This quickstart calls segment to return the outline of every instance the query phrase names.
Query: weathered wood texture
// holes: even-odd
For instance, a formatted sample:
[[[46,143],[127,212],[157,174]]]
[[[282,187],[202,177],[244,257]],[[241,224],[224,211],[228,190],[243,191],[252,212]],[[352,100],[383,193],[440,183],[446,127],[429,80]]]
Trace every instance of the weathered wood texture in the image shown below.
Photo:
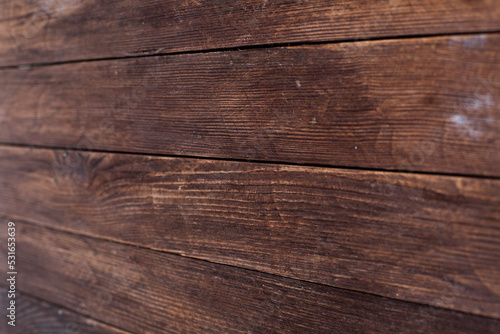
[[[487,35],[348,43],[336,45],[299,47],[158,57],[49,66],[30,70],[5,70],[0,73],[0,107],[3,118],[0,127],[0,142],[75,148],[141,152],[240,159],[248,159],[433,172],[500,176],[500,35]]]
[[[454,333],[499,333],[500,320],[481,317],[322,286],[255,272],[109,242],[44,229],[40,227],[17,222],[18,250],[19,285],[20,289],[45,300],[54,301],[67,308],[135,333],[226,333],[230,332],[285,333]],[[0,265],[2,272],[6,268],[3,260]],[[1,230],[3,243],[6,234]]]
[[[116,240],[225,264],[416,302],[500,318],[500,229],[500,180],[361,171],[251,163],[150,157],[138,155],[69,152],[18,148],[1,148],[0,153],[0,211],[15,221],[20,219],[91,236]]]
[[[78,315],[73,312],[46,303],[23,294],[18,291],[15,298],[16,304],[16,318],[15,327],[10,326],[3,318],[0,322],[0,332],[4,334],[127,334],[127,332],[114,328],[94,320]],[[4,314],[10,300],[6,297],[8,289],[0,287],[0,305]],[[58,302],[56,297],[53,301]],[[6,284],[2,281],[1,285]]]
[[[444,0],[437,2],[425,0],[359,1],[345,0],[290,1],[224,0],[179,1],[131,0],[127,1],[63,0],[37,1],[32,0],[1,0],[0,5],[0,66],[7,65],[108,57],[119,57],[154,53],[196,50],[264,44],[296,42],[327,41],[410,35],[489,31],[498,31],[500,27],[500,7],[497,0],[468,1]]]

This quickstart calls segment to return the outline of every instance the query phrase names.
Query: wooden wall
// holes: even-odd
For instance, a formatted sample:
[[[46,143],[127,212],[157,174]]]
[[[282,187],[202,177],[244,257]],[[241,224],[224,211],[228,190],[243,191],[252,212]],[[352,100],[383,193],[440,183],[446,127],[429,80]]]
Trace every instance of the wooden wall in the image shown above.
[[[8,306],[7,223],[16,223],[16,327],[9,326],[3,314],[0,331],[4,333],[500,333],[500,4],[498,0],[466,1],[388,0],[384,1],[130,0],[0,0],[0,273],[0,301],[3,311]]]

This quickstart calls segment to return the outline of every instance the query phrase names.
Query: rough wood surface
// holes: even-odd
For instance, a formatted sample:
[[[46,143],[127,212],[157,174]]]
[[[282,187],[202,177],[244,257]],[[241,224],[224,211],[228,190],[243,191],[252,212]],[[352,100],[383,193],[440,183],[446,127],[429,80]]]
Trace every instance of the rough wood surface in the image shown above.
[[[444,0],[438,2],[423,0],[360,1],[344,0],[337,1],[319,0],[312,1],[304,0],[291,1],[285,0],[266,1],[254,0],[201,0],[185,1],[167,0],[161,1],[151,0],[107,1],[85,0],[18,0],[14,1],[2,0],[0,4],[0,66],[7,65],[108,57],[116,57],[264,44],[323,41],[430,34],[439,34],[465,32],[496,31],[500,30],[500,7],[497,0],[468,1]]]
[[[0,222],[16,221],[17,325],[14,329],[0,320],[0,333],[306,333],[500,333],[500,8],[498,0],[391,0],[371,1],[339,0],[191,0],[0,0]],[[0,228],[0,257],[6,258],[6,228]],[[6,280],[0,281],[0,307],[6,310]],[[0,261],[0,272],[7,272],[6,261]]]
[[[61,65],[24,70],[3,70],[0,77],[1,142],[90,149],[289,162],[433,172],[500,176],[500,35],[469,36],[349,43],[336,45],[299,47],[158,57]]]
[[[45,300],[54,301],[67,308],[135,333],[251,333],[418,333],[499,333],[500,320],[481,317],[322,286],[255,272],[109,242],[59,232],[18,222],[18,264],[20,289]],[[2,260],[0,270],[6,269]],[[3,243],[6,234],[1,230]]]
[[[16,318],[15,327],[8,325],[4,318],[0,323],[0,332],[4,334],[127,334],[127,332],[114,328],[89,318],[78,315],[71,311],[44,302],[17,292],[15,300],[16,302]],[[6,298],[8,289],[0,287],[0,305],[3,312],[10,304],[10,299]],[[58,302],[56,297],[53,301]]]
[[[236,162],[149,157],[140,155],[85,153],[4,147],[0,149],[0,211],[15,220],[20,219],[96,237],[113,239],[188,256],[309,281],[500,318],[499,256],[500,252],[500,180],[375,172]]]

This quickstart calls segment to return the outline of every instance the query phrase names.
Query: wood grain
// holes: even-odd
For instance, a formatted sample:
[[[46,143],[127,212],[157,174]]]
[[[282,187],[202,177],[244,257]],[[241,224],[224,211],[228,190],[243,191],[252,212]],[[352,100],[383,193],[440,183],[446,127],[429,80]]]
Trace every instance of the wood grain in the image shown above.
[[[498,279],[500,272],[500,180],[391,173],[206,160],[163,158],[138,155],[91,153],[2,147],[0,151],[0,212],[10,217],[100,238],[105,238],[211,261],[374,294],[500,318],[500,287]]]
[[[352,43],[335,45],[264,49],[236,52],[222,52],[72,64],[23,70],[3,70],[0,77],[2,121],[0,125],[0,141],[6,143],[150,153],[362,167],[367,168],[500,176],[500,34]]]
[[[6,334],[103,334],[127,334],[127,332],[117,329],[67,310],[36,299],[17,292],[15,300],[16,302],[16,318],[15,327],[8,325],[4,318],[0,323],[0,332]],[[3,311],[9,306],[10,299],[6,298],[8,289],[0,287],[0,304]]]
[[[59,232],[17,222],[19,273],[19,288],[39,298],[57,302],[64,307],[135,333],[151,332],[156,333],[302,333],[307,332],[326,333],[497,333],[500,329],[500,320],[481,317],[322,286],[255,272],[143,249]],[[0,268],[4,270],[6,265],[1,261]],[[2,242],[6,234],[2,231]]]
[[[135,0],[124,1],[66,0],[37,1],[33,0],[21,0],[15,1],[1,0],[0,5],[0,66],[9,65],[109,57],[120,57],[138,55],[280,43],[329,41],[429,34],[440,34],[464,32],[495,31],[500,30],[500,10],[497,0],[470,1],[442,0],[437,3],[425,0],[360,1],[344,0],[334,2],[326,0],[269,1],[245,0],[236,1],[218,0],[175,1]]]

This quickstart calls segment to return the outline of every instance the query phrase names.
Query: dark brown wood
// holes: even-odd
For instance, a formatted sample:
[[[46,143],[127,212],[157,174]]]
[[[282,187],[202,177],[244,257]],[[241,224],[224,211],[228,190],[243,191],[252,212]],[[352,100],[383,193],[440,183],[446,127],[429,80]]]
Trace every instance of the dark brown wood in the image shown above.
[[[209,0],[182,1],[170,0],[132,0],[128,1],[56,0],[47,1],[25,0],[1,0],[0,5],[0,66],[19,64],[62,61],[94,58],[127,56],[265,44],[341,40],[428,34],[439,34],[465,32],[496,31],[500,30],[500,10],[497,0],[470,1],[444,0],[433,2],[426,0],[362,1],[342,0],[333,2],[326,0],[305,1]]]
[[[17,228],[19,285],[20,289],[45,300],[54,301],[74,311],[135,333],[153,332],[158,333],[245,333],[249,332],[268,333],[418,333],[499,333],[500,320],[481,317],[317,285],[227,266],[219,265],[169,254],[59,232],[17,222]],[[3,244],[6,232],[1,231]],[[0,270],[6,269],[2,260]]]
[[[3,70],[0,75],[2,120],[0,127],[0,142],[77,148],[227,158],[293,162],[370,168],[500,176],[500,34],[351,43],[343,44],[158,57],[49,66],[30,70]]]
[[[0,151],[0,212],[15,220],[19,219],[100,238],[120,241],[216,262],[354,290],[494,317],[500,317],[499,257],[500,251],[500,180],[393,173],[190,159],[180,159],[120,154],[86,153],[3,147]]]
[[[89,318],[78,315],[73,312],[66,309],[55,306],[17,292],[15,300],[16,312],[16,318],[15,327],[8,325],[4,318],[0,323],[0,332],[6,334],[39,334],[43,333],[52,334],[127,334],[127,332],[109,326]],[[9,305],[11,299],[7,298],[8,289],[0,287],[0,303],[3,313]]]
[[[16,222],[16,328],[0,320],[0,333],[356,333],[500,333],[500,4],[498,0],[386,0],[382,1],[272,0],[125,0],[0,0],[0,223],[0,272],[7,273],[6,222]],[[6,280],[0,282],[0,308],[7,310]]]

